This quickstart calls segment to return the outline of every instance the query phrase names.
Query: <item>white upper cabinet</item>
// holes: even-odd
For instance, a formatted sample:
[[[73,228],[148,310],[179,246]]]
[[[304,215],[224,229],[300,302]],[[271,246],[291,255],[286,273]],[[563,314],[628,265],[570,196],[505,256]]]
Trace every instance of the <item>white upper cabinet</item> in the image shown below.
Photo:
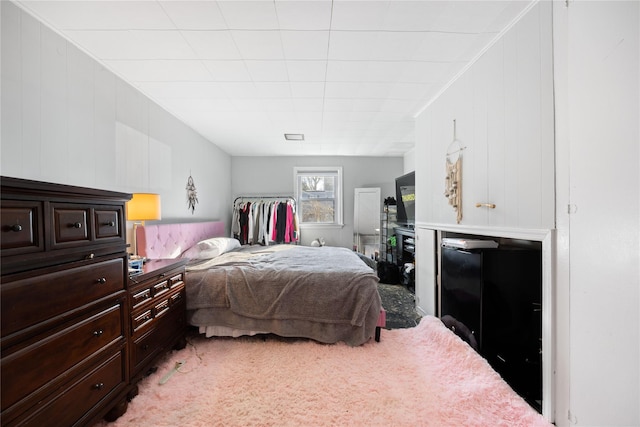
[[[461,148],[462,175],[460,187],[462,198],[462,218],[459,224],[465,226],[529,229],[554,229],[554,144],[551,3],[543,2],[537,4],[509,30],[420,114],[416,122],[416,140],[417,222],[425,224],[457,224],[457,214],[445,196],[445,185],[447,152]],[[454,119],[456,144],[452,144],[454,137]]]

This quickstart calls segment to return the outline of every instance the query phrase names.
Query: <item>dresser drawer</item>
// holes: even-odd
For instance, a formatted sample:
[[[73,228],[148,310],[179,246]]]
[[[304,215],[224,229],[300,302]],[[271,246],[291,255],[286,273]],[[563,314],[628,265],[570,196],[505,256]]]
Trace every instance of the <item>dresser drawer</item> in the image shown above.
[[[158,298],[167,292],[172,291],[184,286],[184,272],[178,273],[162,274],[151,280],[142,281],[143,285],[137,285],[132,292],[131,301],[131,308],[134,309],[141,307],[154,298]]]
[[[122,302],[79,320],[72,325],[66,328],[45,336],[32,344],[9,354],[2,358],[1,371],[2,408],[6,408],[18,402],[47,384],[62,374],[70,375],[68,371],[72,370],[76,364],[93,355],[110,344],[124,339],[123,320],[123,302]]]
[[[134,341],[131,349],[132,365],[132,376],[138,374],[141,368],[153,357],[165,348],[169,344],[171,340],[184,333],[186,326],[186,317],[184,308],[175,307],[166,312],[164,316],[155,320],[151,329]]]
[[[124,289],[124,258],[116,258],[110,260],[68,269],[62,268],[58,271],[8,283],[3,282],[0,291],[2,330],[3,337],[25,327],[33,325],[52,317],[81,306],[118,291]]]
[[[122,351],[118,351],[95,369],[71,384],[62,392],[56,393],[53,399],[43,405],[38,406],[39,410],[35,411],[18,425],[25,426],[70,426],[88,414],[87,409],[92,408],[110,394],[115,394],[126,385],[124,363],[126,359]]]
[[[124,231],[122,223],[124,219],[123,210],[117,206],[107,207],[96,208],[94,212],[96,240],[115,238],[124,238]]]
[[[178,286],[169,293],[164,293],[153,299],[150,305],[147,305],[142,309],[134,311],[131,316],[132,333],[136,334],[143,328],[152,322],[165,315],[169,310],[174,308],[178,309],[185,310],[184,283],[182,286]]]
[[[75,242],[89,242],[90,238],[89,222],[90,214],[90,209],[84,206],[74,207],[73,205],[61,204],[52,204],[53,236],[54,239],[53,244],[54,247],[64,243]]]
[[[2,205],[0,208],[0,239],[2,254],[3,257],[19,254],[44,251],[43,227],[42,206],[41,202],[2,200]]]

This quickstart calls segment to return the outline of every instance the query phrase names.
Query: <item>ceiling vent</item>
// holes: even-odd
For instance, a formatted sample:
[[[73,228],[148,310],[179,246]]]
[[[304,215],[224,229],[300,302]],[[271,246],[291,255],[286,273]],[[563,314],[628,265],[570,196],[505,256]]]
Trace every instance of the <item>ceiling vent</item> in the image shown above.
[[[284,136],[287,141],[304,141],[304,134],[297,134],[291,133],[289,134],[285,133]]]

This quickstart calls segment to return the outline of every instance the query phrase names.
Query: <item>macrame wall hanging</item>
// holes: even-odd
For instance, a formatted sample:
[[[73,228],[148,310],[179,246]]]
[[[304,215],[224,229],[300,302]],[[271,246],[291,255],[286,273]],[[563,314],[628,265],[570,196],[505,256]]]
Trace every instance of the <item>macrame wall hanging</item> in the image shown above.
[[[188,209],[190,209],[193,215],[195,208],[196,203],[198,203],[197,192],[192,176],[190,175],[187,182],[186,188],[187,192],[186,193],[187,195]]]
[[[456,222],[459,224],[462,218],[462,151],[466,149],[456,137],[456,121],[454,118],[453,123],[453,133],[454,137],[447,149],[446,156],[446,167],[445,190],[444,194],[447,199],[449,204],[453,207],[457,214]]]

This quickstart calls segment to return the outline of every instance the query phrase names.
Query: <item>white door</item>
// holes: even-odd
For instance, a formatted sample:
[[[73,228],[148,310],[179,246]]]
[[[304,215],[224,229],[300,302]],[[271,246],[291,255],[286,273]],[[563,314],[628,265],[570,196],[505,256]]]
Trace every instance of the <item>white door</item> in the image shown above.
[[[379,238],[380,232],[381,192],[381,188],[356,188],[354,196],[354,246],[356,251],[369,256],[374,255],[378,250],[380,245]]]

